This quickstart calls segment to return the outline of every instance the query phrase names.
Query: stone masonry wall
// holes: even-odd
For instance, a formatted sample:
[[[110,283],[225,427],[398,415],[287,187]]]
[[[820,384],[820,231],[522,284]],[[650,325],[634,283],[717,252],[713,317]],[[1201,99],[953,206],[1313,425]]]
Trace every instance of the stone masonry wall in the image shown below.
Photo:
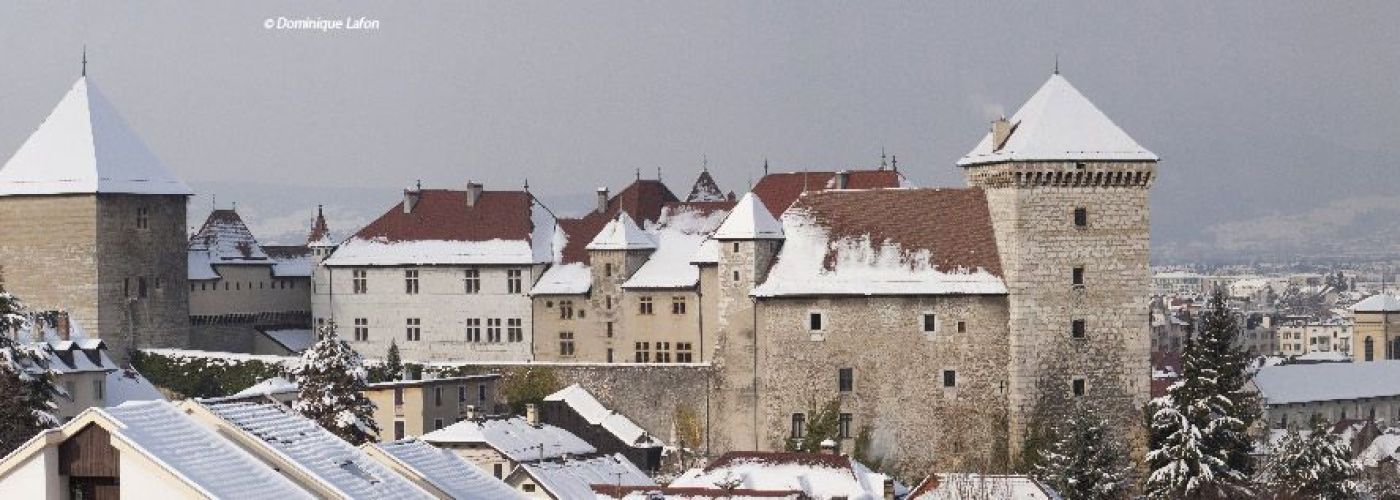
[[[186,228],[186,197],[177,195],[144,195],[102,194],[97,197],[97,260],[99,291],[98,329],[114,357],[125,360],[128,347],[182,348],[188,345],[190,328]],[[147,226],[142,228],[137,225],[139,209],[147,209]],[[147,296],[140,297],[140,284],[144,280]]]
[[[749,294],[757,283],[761,283],[777,254],[781,243],[773,240],[751,241],[720,241],[720,258],[717,268],[717,289],[705,293],[715,295],[715,310],[713,314],[704,313],[707,320],[712,317],[715,334],[713,359],[718,371],[716,383],[715,405],[724,411],[714,411],[723,419],[717,427],[723,432],[712,435],[715,449],[722,451],[757,449],[762,446],[759,425],[758,403],[755,381],[758,360],[755,339],[754,304]]]
[[[92,195],[67,195],[63,196],[0,196],[0,288],[14,294],[34,310],[68,310],[75,324],[91,336],[99,336],[97,251],[96,246],[96,197]]]

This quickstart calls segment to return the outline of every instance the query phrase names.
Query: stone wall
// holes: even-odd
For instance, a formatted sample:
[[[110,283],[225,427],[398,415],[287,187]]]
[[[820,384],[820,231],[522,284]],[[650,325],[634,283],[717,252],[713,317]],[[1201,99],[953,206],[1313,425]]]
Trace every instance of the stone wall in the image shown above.
[[[97,249],[96,244],[96,195],[65,195],[61,196],[0,196],[0,287],[21,299],[33,310],[67,310],[75,324],[87,334],[93,336],[99,336]]]
[[[98,329],[115,357],[125,360],[128,346],[182,348],[189,342],[189,305],[186,227],[186,197],[179,195],[145,195],[103,194],[98,196],[96,237],[98,257],[99,308]],[[146,209],[146,228],[138,227],[138,212]],[[142,298],[140,290],[145,282],[146,295]]]

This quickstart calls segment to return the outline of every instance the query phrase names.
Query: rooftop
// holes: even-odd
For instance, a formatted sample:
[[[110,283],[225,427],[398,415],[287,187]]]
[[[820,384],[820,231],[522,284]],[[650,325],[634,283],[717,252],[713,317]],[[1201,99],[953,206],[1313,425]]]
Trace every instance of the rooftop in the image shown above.
[[[1361,301],[1352,306],[1351,310],[1354,312],[1400,312],[1400,297],[1388,294],[1377,294]]]
[[[542,488],[553,494],[555,498],[568,499],[597,498],[590,486],[600,484],[627,486],[644,486],[657,487],[656,483],[621,454],[615,454],[584,458],[570,458],[522,463],[521,468],[538,482]]]
[[[768,173],[755,184],[751,190],[769,210],[773,217],[778,217],[805,192],[832,189],[836,187],[835,179],[837,172],[831,171]],[[903,175],[896,170],[847,170],[847,189],[868,189],[909,187]]]
[[[641,229],[627,213],[619,213],[616,218],[608,222],[595,236],[587,246],[587,250],[648,250],[656,248],[656,241],[651,235]]]
[[[1400,360],[1382,360],[1367,362],[1295,364],[1262,367],[1254,377],[1254,382],[1263,396],[1266,403],[1271,405],[1395,396],[1400,395]]]
[[[577,384],[573,384],[544,398],[545,401],[560,401],[566,404],[589,423],[601,426],[621,441],[635,447],[648,447],[661,446],[662,444],[651,436],[642,428],[630,419],[623,415],[607,408],[590,393]]]
[[[784,235],[782,226],[755,193],[751,192],[745,194],[738,202],[710,237],[720,240],[782,239]]]
[[[863,465],[845,456],[830,454],[782,452],[730,452],[721,456],[702,469],[693,469],[684,473],[668,486],[675,488],[695,487],[717,489],[719,484],[733,480],[738,481],[738,488],[762,491],[801,491],[810,497],[823,498],[843,497],[872,499],[883,498],[885,475],[873,472]]]
[[[520,498],[519,494],[508,485],[450,451],[438,448],[416,439],[405,440],[365,445],[375,448],[424,479],[440,490],[457,499],[503,499]]]
[[[421,436],[421,440],[437,445],[468,444],[486,444],[517,462],[555,458],[567,455],[579,455],[595,453],[596,449],[568,431],[548,424],[530,425],[522,416],[501,419],[464,420]]]
[[[417,191],[418,200],[410,212],[405,213],[402,201],[346,240],[324,263],[329,266],[468,264],[529,264],[553,261],[554,216],[527,191],[483,191],[473,207],[467,205],[467,191],[422,189]]]

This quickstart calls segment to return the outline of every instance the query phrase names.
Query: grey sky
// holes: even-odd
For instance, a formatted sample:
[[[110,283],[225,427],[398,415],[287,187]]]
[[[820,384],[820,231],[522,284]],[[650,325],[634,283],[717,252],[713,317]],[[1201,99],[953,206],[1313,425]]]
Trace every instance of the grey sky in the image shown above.
[[[9,157],[77,76],[80,47],[89,44],[89,73],[163,161],[197,188],[218,189],[220,201],[241,199],[240,209],[277,192],[287,207],[305,208],[321,201],[347,214],[377,213],[415,178],[430,186],[459,187],[470,177],[493,187],[518,186],[528,175],[533,191],[567,206],[599,185],[622,186],[638,167],[650,178],[659,165],[674,191],[687,189],[705,154],[722,187],[743,192],[767,156],[775,170],[828,169],[874,165],[882,147],[899,156],[901,168],[918,185],[962,186],[954,161],[974,145],[997,110],[1012,111],[1047,78],[1057,52],[1066,77],[1143,145],[1164,157],[1153,197],[1154,244],[1159,251],[1215,241],[1228,223],[1261,217],[1282,227],[1358,197],[1372,197],[1363,212],[1398,229],[1400,135],[1400,3],[1189,2],[1074,4],[1063,2],[503,2],[492,3],[238,2],[210,5],[171,1],[132,4],[112,2],[6,2],[0,15],[0,156]],[[263,29],[265,18],[366,16],[382,23],[377,31],[327,33]],[[293,199],[301,184],[319,186],[310,200]]]

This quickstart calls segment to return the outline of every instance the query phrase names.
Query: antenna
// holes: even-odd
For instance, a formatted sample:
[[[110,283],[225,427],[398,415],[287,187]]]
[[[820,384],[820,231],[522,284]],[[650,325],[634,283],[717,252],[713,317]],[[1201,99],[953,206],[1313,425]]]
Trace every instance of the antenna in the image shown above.
[[[526,192],[530,191],[529,190],[529,186],[528,177],[524,178],[524,183],[523,187]]]
[[[657,170],[657,179],[659,182],[662,178],[662,167],[658,165]]]
[[[84,77],[86,76],[86,67],[87,63],[86,54],[86,46],[84,43],[82,54],[82,65],[81,76]]]
[[[880,169],[882,170],[887,167],[885,146],[882,146],[881,151],[881,156]]]
[[[1058,75],[1060,74],[1059,63],[1058,53],[1055,53],[1054,58],[1054,70],[1053,74]]]
[[[763,172],[765,176],[768,175],[769,171],[769,163],[767,158],[765,156],[763,166]]]
[[[892,169],[896,172],[898,171],[897,160],[897,155],[891,155],[891,165]]]
[[[636,180],[640,181],[640,169],[638,166],[635,170],[635,174]]]
[[[708,164],[707,155],[706,155],[702,153],[702,171],[708,172]]]

